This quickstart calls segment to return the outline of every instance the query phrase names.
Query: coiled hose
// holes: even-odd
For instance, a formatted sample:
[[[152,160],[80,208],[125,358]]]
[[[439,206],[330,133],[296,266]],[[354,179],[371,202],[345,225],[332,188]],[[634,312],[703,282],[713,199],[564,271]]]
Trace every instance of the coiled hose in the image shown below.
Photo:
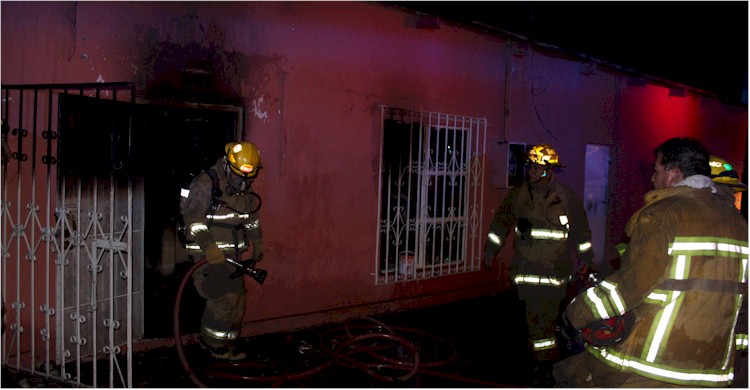
[[[390,326],[370,317],[356,317],[326,331],[320,335],[315,362],[308,362],[304,367],[294,367],[287,361],[280,364],[274,364],[267,361],[218,361],[208,365],[203,372],[214,377],[229,380],[262,383],[271,383],[275,387],[281,387],[286,382],[301,380],[325,370],[335,363],[345,368],[356,368],[383,382],[407,381],[417,374],[437,376],[458,381],[493,387],[513,387],[502,384],[454,375],[434,369],[454,361],[457,355],[455,347],[446,340],[418,329]],[[203,259],[194,264],[184,277],[177,291],[174,313],[174,330],[175,344],[180,360],[191,381],[201,388],[210,387],[202,382],[188,360],[183,349],[179,318],[182,295],[185,287],[195,271],[205,264],[207,260]],[[419,354],[427,351],[432,352],[433,356],[445,357],[434,361],[427,361]],[[412,341],[396,333],[412,333]]]

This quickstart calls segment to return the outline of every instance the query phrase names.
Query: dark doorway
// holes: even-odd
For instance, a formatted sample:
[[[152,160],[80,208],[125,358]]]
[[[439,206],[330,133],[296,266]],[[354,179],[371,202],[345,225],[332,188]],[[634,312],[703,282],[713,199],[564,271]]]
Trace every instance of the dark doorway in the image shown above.
[[[192,265],[188,260],[176,237],[176,229],[179,212],[180,189],[188,184],[194,176],[213,165],[223,154],[224,145],[237,137],[241,119],[239,109],[232,110],[138,104],[136,110],[134,132],[134,150],[138,151],[139,165],[143,167],[142,181],[145,227],[144,231],[145,281],[145,338],[167,337],[173,334],[173,316],[176,293],[182,279]],[[188,332],[193,326],[197,329],[203,302],[189,282],[184,290],[182,302],[190,302],[183,314],[190,319],[180,320],[186,324]]]

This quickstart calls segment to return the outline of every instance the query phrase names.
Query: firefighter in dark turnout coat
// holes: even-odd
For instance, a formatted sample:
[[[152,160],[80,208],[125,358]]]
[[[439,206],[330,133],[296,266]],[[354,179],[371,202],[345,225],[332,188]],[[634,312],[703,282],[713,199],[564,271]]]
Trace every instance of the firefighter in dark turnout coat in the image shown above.
[[[664,387],[687,386],[727,387],[732,381],[735,352],[735,328],[739,311],[747,292],[748,252],[748,224],[727,197],[720,196],[715,184],[710,178],[709,153],[698,141],[687,138],[672,138],[656,148],[653,181],[655,189],[645,194],[645,205],[632,216],[625,229],[630,241],[620,269],[608,276],[599,284],[579,294],[567,307],[564,313],[572,326],[581,329],[592,323],[628,313],[636,318],[626,338],[617,344],[606,346],[586,345],[586,351],[557,363],[553,370],[558,387]]]
[[[217,359],[238,360],[245,357],[244,353],[235,351],[236,343],[240,333],[246,302],[246,290],[243,277],[229,278],[236,268],[225,261],[227,257],[239,261],[241,254],[252,248],[252,258],[259,262],[264,256],[263,239],[258,210],[260,206],[260,197],[252,191],[252,184],[260,167],[260,152],[255,144],[246,141],[226,144],[225,153],[210,169],[199,174],[189,185],[189,191],[183,191],[182,214],[187,229],[186,236],[189,241],[186,247],[190,255],[205,256],[208,263],[194,273],[194,283],[199,294],[207,300],[201,323],[201,342]]]
[[[533,358],[540,363],[538,369],[545,371],[551,370],[551,362],[559,358],[560,351],[557,345],[556,329],[560,303],[565,295],[567,283],[577,269],[576,262],[591,267],[593,262],[589,224],[581,202],[570,188],[556,181],[554,169],[562,166],[555,150],[548,145],[541,144],[531,148],[528,153],[529,170],[527,180],[523,185],[511,189],[498,209],[490,226],[485,251],[485,264],[490,267],[496,254],[506,242],[506,237],[513,231],[515,235],[515,252],[509,271],[511,281],[517,286],[519,297],[526,305],[526,321],[529,333],[528,346]],[[578,253],[578,259],[571,254]]]

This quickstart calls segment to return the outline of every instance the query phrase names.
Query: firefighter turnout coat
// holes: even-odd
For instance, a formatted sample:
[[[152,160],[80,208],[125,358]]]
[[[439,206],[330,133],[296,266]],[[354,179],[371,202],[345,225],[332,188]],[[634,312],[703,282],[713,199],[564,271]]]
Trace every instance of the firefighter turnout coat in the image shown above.
[[[211,168],[216,174],[217,186],[214,186],[213,180],[207,171],[202,172],[193,179],[189,186],[189,192],[183,193],[182,214],[187,230],[188,241],[186,248],[189,254],[200,255],[204,253],[212,246],[217,246],[227,257],[237,260],[240,254],[250,249],[251,242],[254,246],[262,247],[262,233],[258,211],[261,199],[253,193],[249,181],[246,188],[242,191],[233,190],[227,180],[225,158],[220,158]],[[244,314],[246,298],[246,290],[243,277],[229,278],[235,267],[227,263],[221,264],[206,264],[194,273],[194,283],[199,294],[206,299],[206,306],[202,320],[201,333],[205,341],[213,346],[224,346],[233,342],[238,338]],[[213,193],[216,187],[220,190],[220,194]]]
[[[515,241],[515,251],[509,272],[512,281],[518,288],[519,298],[526,301],[527,323],[529,330],[529,346],[537,360],[555,360],[557,349],[555,331],[560,303],[564,296],[567,283],[576,270],[574,253],[578,253],[579,261],[591,267],[593,259],[591,244],[591,234],[587,218],[581,202],[570,188],[558,182],[554,175],[543,185],[528,183],[512,188],[498,209],[490,226],[487,244],[488,256],[494,255],[506,242],[506,238],[513,230]]]
[[[189,254],[199,254],[206,251],[209,246],[216,246],[230,257],[236,259],[238,253],[242,253],[248,250],[250,243],[262,243],[262,234],[258,211],[260,198],[253,195],[251,183],[241,192],[230,190],[225,171],[225,163],[222,157],[212,168],[216,174],[219,196],[215,198],[212,179],[207,172],[202,172],[191,183],[182,208],[182,214],[187,230],[187,238],[195,242],[186,246]]]
[[[517,285],[538,280],[538,284],[550,284],[562,286],[574,272],[574,265],[569,254],[571,248],[578,253],[581,261],[588,265],[592,265],[593,259],[591,244],[591,234],[587,218],[581,202],[573,191],[553,177],[544,185],[540,186],[529,183],[512,188],[496,212],[489,229],[490,235],[488,247],[494,246],[495,252],[505,244],[505,240],[512,228],[515,235],[515,253],[511,264],[510,273]]]
[[[588,377],[598,386],[597,377],[609,376],[605,371],[612,369],[666,383],[688,386],[725,387],[732,382],[735,353],[735,330],[739,309],[747,292],[748,224],[731,202],[719,196],[708,177],[697,175],[684,180],[679,186],[652,190],[645,195],[645,206],[632,216],[625,229],[630,241],[620,269],[607,277],[599,284],[579,294],[568,306],[565,313],[573,326],[579,329],[592,322],[631,312],[637,317],[630,335],[621,343],[606,347],[586,346],[588,352],[597,358],[600,363],[585,368],[586,372],[574,372],[572,381]]]

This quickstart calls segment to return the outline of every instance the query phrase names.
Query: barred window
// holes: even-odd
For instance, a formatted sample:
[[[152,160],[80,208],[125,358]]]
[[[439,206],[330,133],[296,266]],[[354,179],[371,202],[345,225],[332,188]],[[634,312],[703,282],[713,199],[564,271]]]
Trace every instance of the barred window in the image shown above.
[[[486,134],[486,119],[430,112],[381,107],[381,180],[379,188],[380,205],[379,209],[378,252],[376,256],[376,285],[436,277],[479,270],[481,266],[483,239],[480,233],[482,229],[482,203]]]

